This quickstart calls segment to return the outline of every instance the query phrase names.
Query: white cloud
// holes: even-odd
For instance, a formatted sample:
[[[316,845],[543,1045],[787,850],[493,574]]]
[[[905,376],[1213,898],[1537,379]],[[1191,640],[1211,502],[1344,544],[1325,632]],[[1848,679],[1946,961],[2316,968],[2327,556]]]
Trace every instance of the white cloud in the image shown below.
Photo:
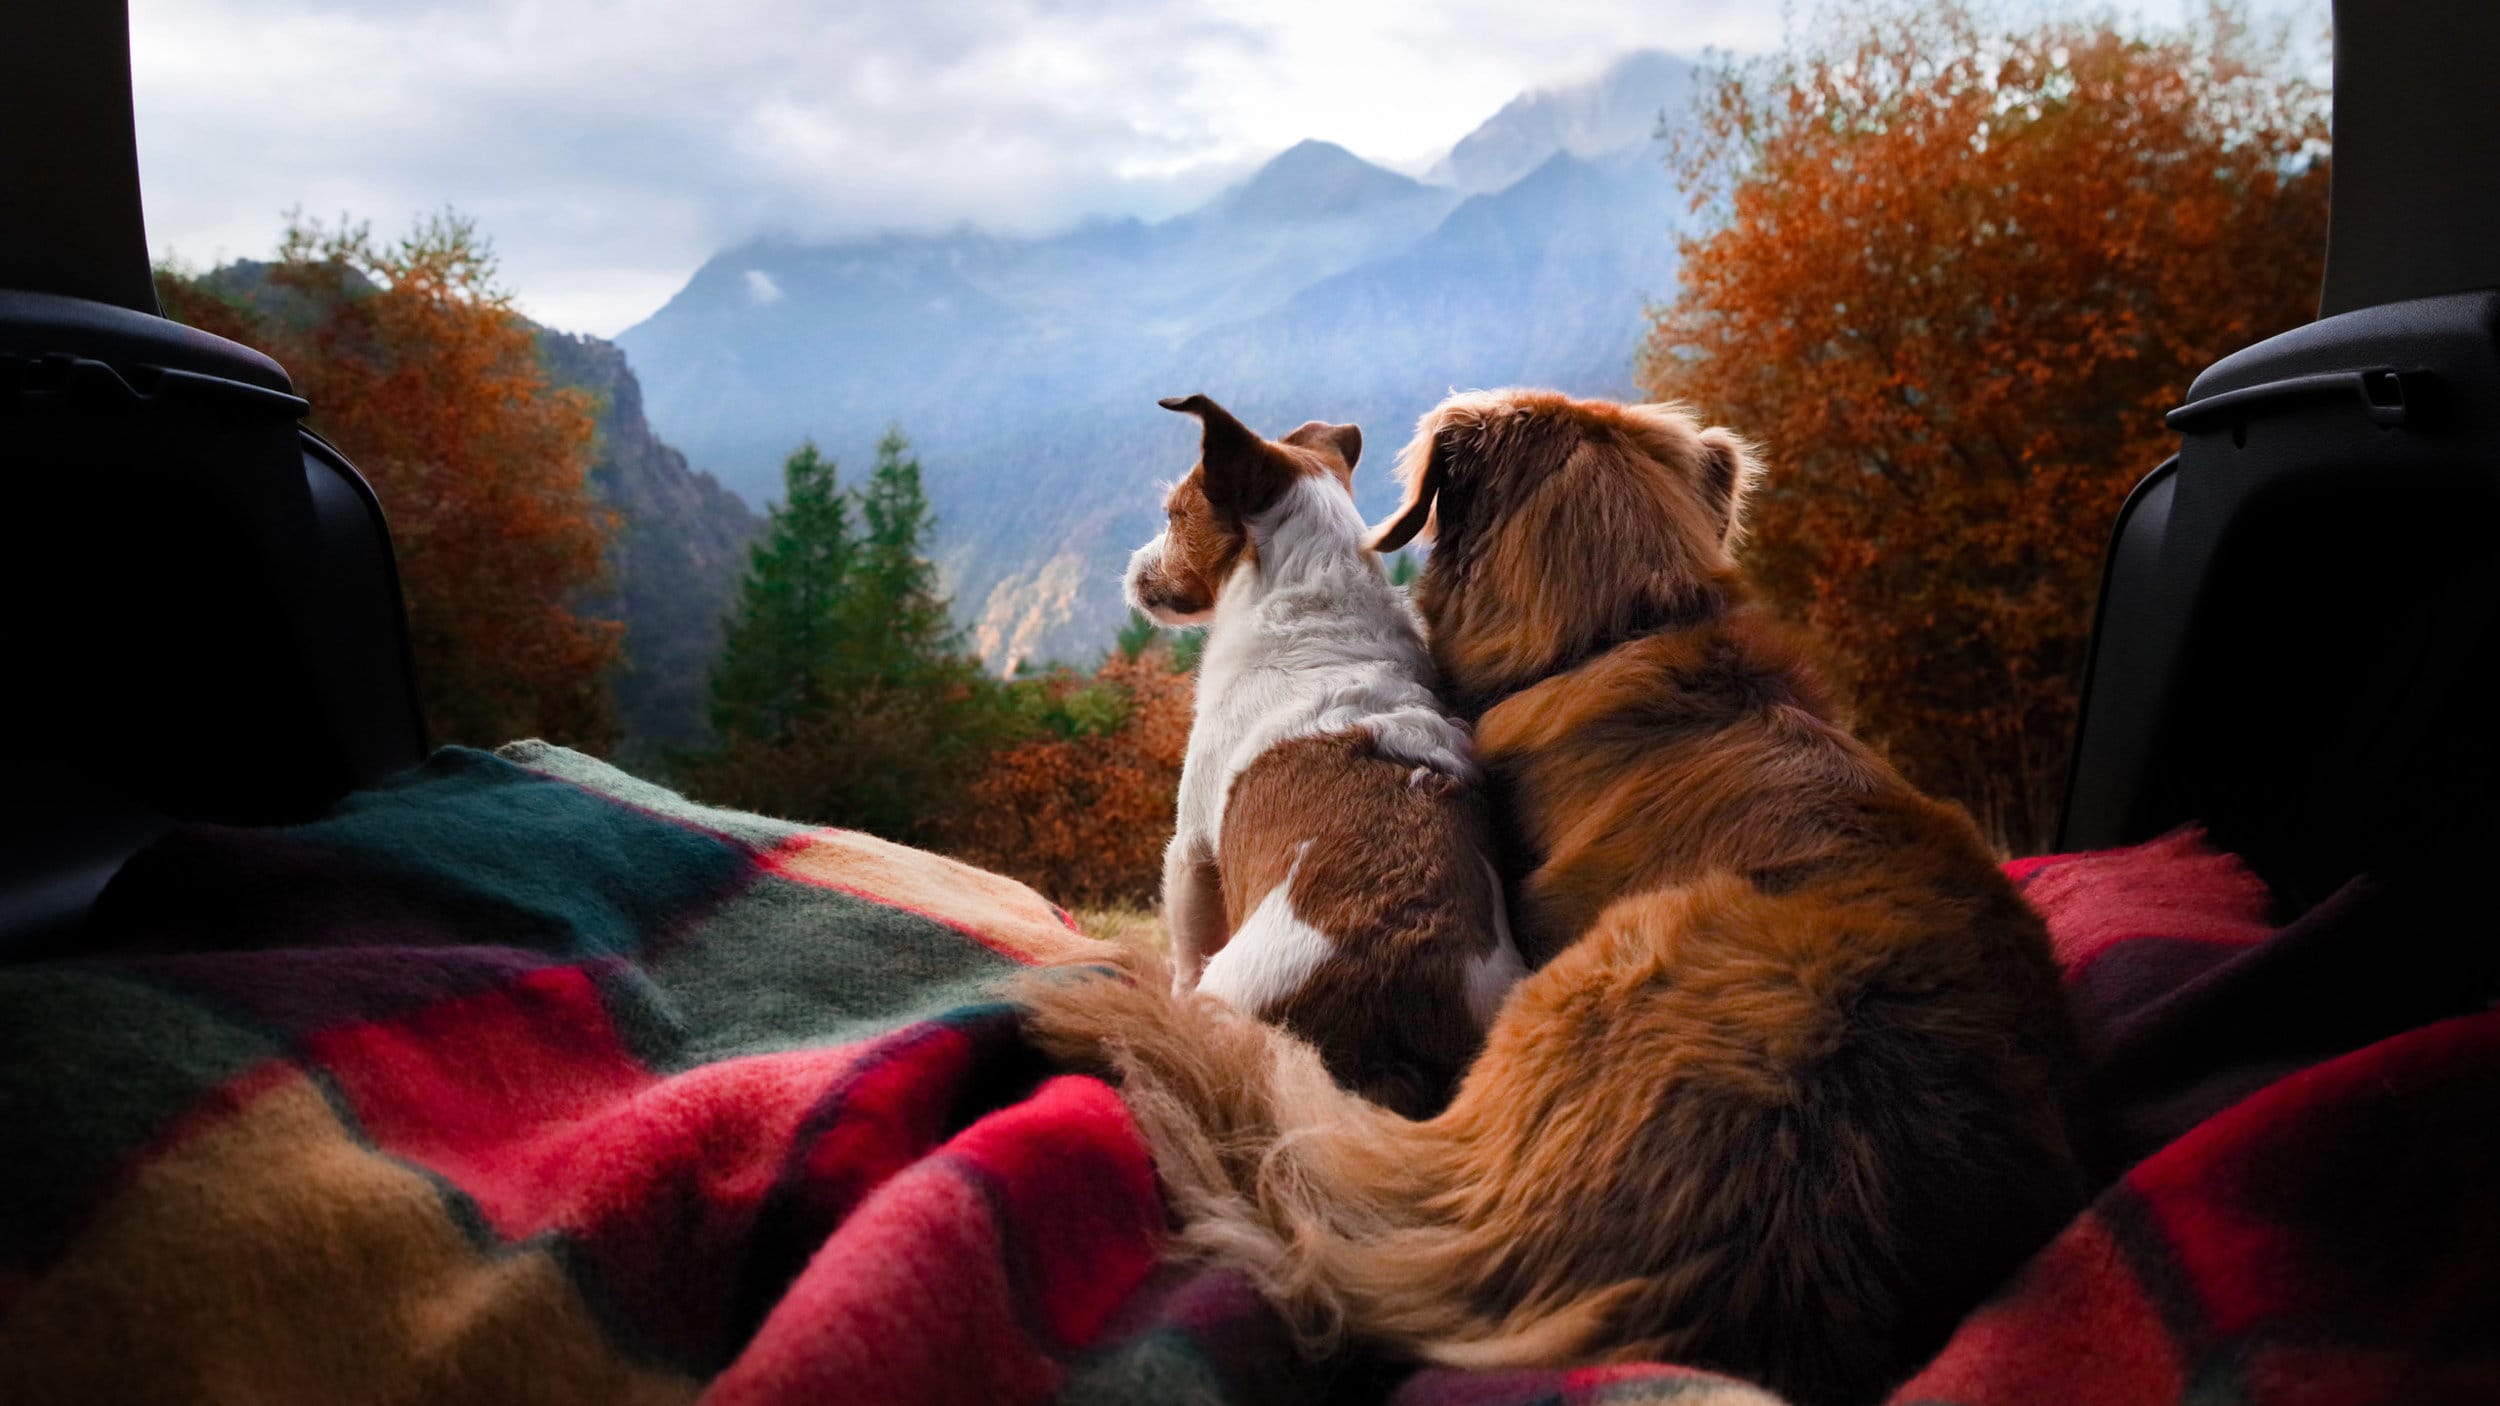
[[[526,311],[558,326],[610,335],[653,310],[710,254],[756,236],[809,239],[963,224],[1027,232],[1098,213],[1161,215],[1189,205],[1301,137],[1320,136],[1414,172],[1521,89],[1580,76],[1635,47],[1759,49],[1778,39],[1778,7],[1704,0],[1034,0],[709,0],[132,0],[135,102],[152,245],[197,264],[271,251],[286,209],[370,219],[385,234],[449,205],[478,217]]]
[[[1631,47],[1766,43],[1776,22],[1712,0],[1549,0],[1531,8],[1484,0],[1432,7],[1339,0],[948,0],[871,0],[832,6],[807,0],[455,0],[132,0],[135,96],[152,245],[197,264],[270,252],[287,209],[370,219],[385,234],[446,205],[479,218],[526,310],[557,325],[610,334],[651,311],[714,251],[757,236],[816,238],[970,223],[1006,230],[1046,229],[1095,212],[1161,215],[1189,205],[1292,141],[1316,134],[1415,170],[1521,88],[1592,69]]]
[[[750,304],[759,307],[779,302],[784,296],[783,290],[767,271],[749,268],[743,275]]]

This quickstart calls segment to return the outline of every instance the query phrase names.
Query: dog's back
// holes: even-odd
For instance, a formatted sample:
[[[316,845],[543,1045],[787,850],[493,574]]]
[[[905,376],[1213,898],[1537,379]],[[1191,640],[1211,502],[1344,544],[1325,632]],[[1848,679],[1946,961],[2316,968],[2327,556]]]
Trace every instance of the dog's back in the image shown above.
[[[1262,753],[1233,783],[1218,857],[1230,939],[1209,963],[1198,988],[1291,1030],[1314,1045],[1340,1082],[1399,1112],[1418,1117],[1437,1111],[1476,1050],[1501,998],[1522,970],[1508,939],[1502,894],[1488,858],[1491,843],[1484,799],[1477,787],[1382,753],[1369,731],[1361,728],[1291,740]]]
[[[1926,798],[1828,717],[1814,675],[1773,623],[1741,605],[1719,621],[1627,644],[1501,701],[1478,724],[1487,774],[1508,800],[1521,941],[1563,949],[1523,992],[1490,1053],[1446,1120],[1485,1184],[1543,1187],[1575,1215],[1521,1201],[1466,1224],[1459,1263],[1480,1283],[1509,1255],[1569,1266],[1536,1286],[1561,1301],[1608,1296],[1625,1346],[1766,1379],[1802,1401],[1846,1400],[1895,1375],[1941,1341],[1961,1312],[2081,1206],[2066,1117],[2077,1057],[2046,936],[1961,810]],[[1520,1107],[1543,1107],[1603,1134],[1561,1159]],[[1708,1172],[1661,1171],[1658,1158],[1690,1157]],[[1815,1330],[1795,1331],[1810,1304]]]

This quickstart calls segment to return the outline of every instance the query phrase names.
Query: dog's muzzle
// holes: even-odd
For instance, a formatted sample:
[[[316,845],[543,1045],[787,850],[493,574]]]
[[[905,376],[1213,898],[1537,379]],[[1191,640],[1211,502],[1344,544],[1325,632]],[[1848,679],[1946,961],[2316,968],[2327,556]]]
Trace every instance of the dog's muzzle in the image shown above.
[[[1164,581],[1164,558],[1168,534],[1158,534],[1155,538],[1134,551],[1123,579],[1123,593],[1128,604],[1162,624],[1172,626],[1196,623],[1203,611],[1192,611],[1187,604],[1171,595]]]

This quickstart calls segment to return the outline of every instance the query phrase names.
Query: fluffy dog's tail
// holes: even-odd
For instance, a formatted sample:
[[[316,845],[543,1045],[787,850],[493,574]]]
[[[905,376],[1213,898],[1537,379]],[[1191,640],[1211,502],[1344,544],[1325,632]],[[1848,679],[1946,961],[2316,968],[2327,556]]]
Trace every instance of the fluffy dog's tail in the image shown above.
[[[1464,1131],[1448,1116],[1412,1122],[1338,1087],[1308,1044],[1205,996],[1174,998],[1161,963],[1142,958],[1124,979],[1060,968],[1022,977],[1012,997],[1028,1010],[1027,1037],[1063,1065],[1113,1077],[1155,1157],[1184,1254],[1238,1266],[1283,1313],[1305,1353],[1322,1354],[1347,1334],[1455,1365],[1490,1366],[1561,1362],[1582,1355],[1601,1341],[1617,1296],[1606,1292],[1496,1309],[1482,1292],[1505,1247],[1494,1226],[1474,1224],[1451,1191],[1465,1164]]]

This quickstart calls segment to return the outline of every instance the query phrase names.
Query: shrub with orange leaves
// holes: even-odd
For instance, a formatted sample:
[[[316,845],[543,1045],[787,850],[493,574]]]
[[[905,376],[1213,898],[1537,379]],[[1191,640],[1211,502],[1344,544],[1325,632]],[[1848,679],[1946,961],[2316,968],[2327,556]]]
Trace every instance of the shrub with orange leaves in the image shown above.
[[[425,221],[398,243],[376,242],[362,226],[332,233],[297,221],[259,285],[237,288],[224,273],[202,280],[160,275],[159,291],[169,316],[266,350],[286,366],[312,407],[311,426],[340,447],[371,483],[388,516],[405,594],[421,699],[434,741],[492,745],[532,734],[604,752],[618,737],[609,676],[620,658],[621,625],[585,616],[578,604],[600,585],[613,516],[592,494],[593,406],[587,393],[549,384],[527,325],[495,282],[492,253],[469,221],[445,215]]]
[[[1063,906],[1152,905],[1160,893],[1163,848],[1173,832],[1174,805],[1191,722],[1194,676],[1174,669],[1164,649],[1154,647],[1131,657],[1115,650],[1089,683],[1068,675],[1040,682],[1042,690],[1065,697],[1083,689],[1116,690],[1125,703],[1114,726],[1045,729],[994,754],[973,779],[954,812],[937,820],[938,846],[969,862],[1018,878]]]
[[[1763,444],[1770,475],[1754,502],[1751,559],[1757,578],[1837,651],[1869,734],[1922,786],[1964,802],[2000,842],[2021,851],[2049,843],[2057,819],[2102,549],[2127,489],[2172,450],[2162,418],[2205,364],[2309,318],[2322,274],[2327,186],[2323,95],[2286,72],[2282,42],[2261,42],[2223,6],[2189,30],[2143,38],[2085,22],[1992,33],[1963,5],[1884,8],[1781,56],[1722,68],[1676,152],[1686,190],[1720,218],[1684,245],[1680,296],[1656,314],[1641,373],[1647,387]]]

